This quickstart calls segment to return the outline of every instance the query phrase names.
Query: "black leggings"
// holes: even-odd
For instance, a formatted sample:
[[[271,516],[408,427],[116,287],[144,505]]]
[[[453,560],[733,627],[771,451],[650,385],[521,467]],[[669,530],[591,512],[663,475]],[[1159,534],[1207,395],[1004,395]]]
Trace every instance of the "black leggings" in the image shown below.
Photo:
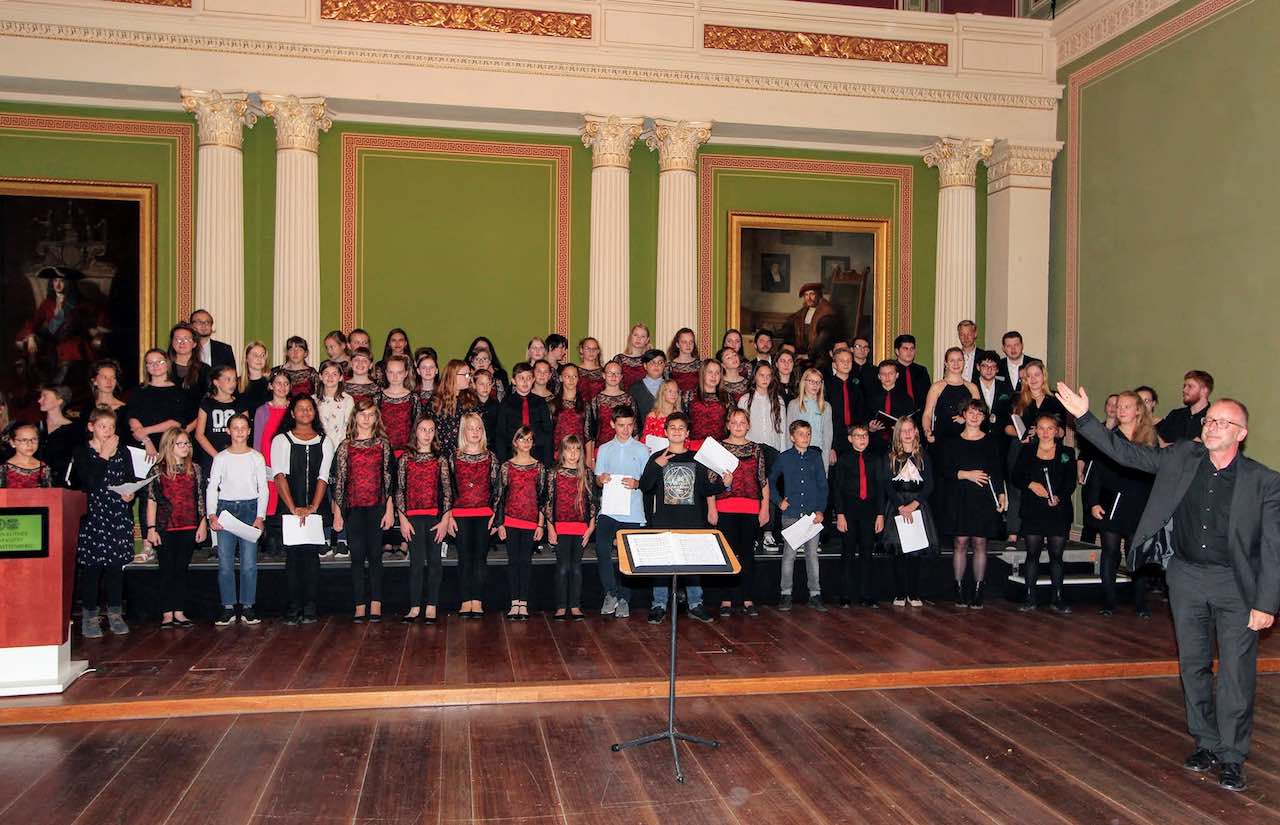
[[[481,516],[462,516],[456,518],[460,598],[462,602],[483,600],[485,571],[490,540],[488,526],[490,515]]]
[[[1059,535],[1050,536],[1025,534],[1023,536],[1026,546],[1025,576],[1027,587],[1028,599],[1033,598],[1038,579],[1040,553],[1047,547],[1050,558],[1050,573],[1052,585],[1056,594],[1063,586],[1065,566],[1063,559],[1066,537]]]
[[[80,569],[80,585],[82,608],[86,610],[98,610],[100,602],[99,590],[100,584],[105,584],[107,593],[107,603],[110,610],[119,612],[122,608],[123,596],[123,565],[114,565],[103,567],[82,565]]]
[[[317,603],[320,572],[320,555],[325,548],[319,545],[308,545],[286,546],[281,542],[286,554],[286,570],[288,582],[290,607],[293,612],[309,611],[315,613]]]
[[[904,598],[919,599],[919,589],[921,558],[921,551],[909,553],[904,553],[899,549],[895,549],[893,556],[893,574],[895,590],[895,598]]]
[[[580,609],[582,580],[581,563],[584,548],[582,536],[572,535],[559,535],[556,547],[556,609]]]
[[[177,530],[161,533],[162,544],[156,548],[156,552],[160,578],[160,603],[162,612],[181,612],[185,609],[187,580],[189,567],[196,544],[196,530]]]
[[[857,598],[868,601],[873,599],[871,580],[872,564],[875,541],[875,512],[860,516],[846,516],[847,532],[840,534],[841,542],[841,597],[850,600]],[[855,565],[857,566],[856,583],[855,588]]]
[[[722,597],[722,601],[754,602],[756,589],[755,560],[755,545],[761,531],[757,514],[729,513],[719,513],[717,526],[724,535],[740,564],[741,571],[736,578],[736,586],[731,590],[726,589]]]
[[[409,606],[427,605],[438,606],[442,576],[442,563],[440,545],[435,539],[435,530],[439,522],[438,516],[424,515],[417,515],[408,517],[414,531],[409,550],[410,572],[409,597]],[[424,601],[422,592],[424,563],[427,569],[427,593]]]
[[[533,530],[514,527],[506,527],[506,547],[508,559],[507,571],[509,584],[510,600],[527,602],[529,596],[532,562],[532,555],[535,543]]]
[[[381,519],[385,512],[385,505],[350,507],[345,514],[345,525],[350,553],[351,575],[354,604],[362,606],[365,602],[364,581],[366,560],[369,568],[370,589],[369,600],[381,602],[382,598],[383,568],[382,563],[382,536]]]
[[[1116,592],[1117,573],[1121,558],[1122,543],[1125,551],[1131,550],[1132,536],[1105,531],[1101,535],[1101,546],[1102,550],[1100,564],[1103,595],[1103,606],[1108,609],[1114,609],[1117,603]],[[1133,588],[1134,607],[1140,612],[1146,610],[1146,596],[1150,586],[1152,568],[1147,567],[1141,570],[1130,571]]]

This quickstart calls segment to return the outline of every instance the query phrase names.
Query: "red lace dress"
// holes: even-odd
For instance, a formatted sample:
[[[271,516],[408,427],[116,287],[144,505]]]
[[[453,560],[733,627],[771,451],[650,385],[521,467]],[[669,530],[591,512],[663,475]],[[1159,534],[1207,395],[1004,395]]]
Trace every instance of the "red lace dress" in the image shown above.
[[[339,445],[335,457],[336,471],[333,491],[335,504],[342,511],[358,507],[376,507],[384,505],[390,493],[393,462],[389,440],[382,437],[356,440],[349,439]]]
[[[755,515],[759,513],[763,496],[763,490],[767,482],[763,450],[761,446],[753,442],[738,445],[722,442],[722,446],[739,460],[738,467],[734,470],[732,482],[729,488],[720,492],[716,496],[717,510],[722,513],[734,513]]]
[[[454,481],[453,512],[454,517],[487,517],[494,513],[495,496],[499,491],[499,464],[492,451],[473,455],[459,451],[454,454],[450,470]]]
[[[594,429],[593,440],[597,447],[601,446],[614,438],[613,413],[617,407],[625,405],[629,406],[633,403],[630,394],[624,393],[614,396],[607,395],[602,393],[594,397],[589,408],[589,417]]]
[[[731,408],[736,408],[739,400],[750,391],[750,381],[746,378],[741,378],[735,381],[724,380],[721,385],[721,389],[725,392],[729,399]]]
[[[604,388],[605,384],[604,376],[602,367],[590,369],[578,366],[580,378],[578,392],[584,404],[590,404],[591,400]]]
[[[632,386],[644,377],[645,371],[642,357],[620,353],[611,360],[617,363],[622,367],[622,387],[623,391],[629,391]]]
[[[277,368],[285,374],[289,381],[291,398],[306,395],[310,396],[315,395],[320,384],[318,372],[308,365],[300,369],[289,369],[282,366]]]
[[[371,398],[377,401],[381,391],[380,385],[371,381],[368,383],[348,383],[344,384],[344,391],[352,396],[356,400],[363,398]]]
[[[161,472],[151,490],[157,506],[156,528],[159,533],[196,530],[205,517],[204,498],[201,494],[202,484],[202,474],[198,465],[193,465],[191,474],[179,473],[172,474]]]
[[[27,469],[8,462],[0,464],[0,489],[30,489],[51,487],[51,477],[48,465],[40,462],[36,468]]]
[[[717,394],[707,394],[700,391],[686,394],[683,398],[683,406],[690,419],[690,431],[687,444],[690,449],[697,450],[703,440],[710,437],[719,440],[724,437],[728,412],[731,408],[727,401]]]
[[[584,486],[579,483],[580,475],[576,470],[560,467],[552,473],[548,486],[547,502],[544,512],[546,523],[554,525],[557,534],[563,536],[584,536],[588,525],[597,515],[589,483]]]
[[[699,358],[689,362],[670,361],[667,368],[667,377],[677,383],[681,393],[692,392],[698,387],[699,371],[703,362]]]
[[[530,464],[518,464],[510,460],[501,465],[496,523],[506,527],[533,530],[537,529],[540,515],[546,500],[547,467],[536,460]]]
[[[397,511],[406,516],[439,516],[452,509],[452,483],[448,460],[436,455],[408,450],[400,457],[398,465],[398,479],[395,496]]]
[[[400,398],[393,398],[384,394],[380,396],[378,402],[383,424],[393,451],[397,457],[403,452],[409,442],[414,419],[415,398],[412,392]]]
[[[579,398],[576,404],[560,407],[558,403],[553,406],[554,425],[553,430],[553,447],[554,455],[557,459],[559,455],[559,447],[563,439],[570,435],[576,435],[583,442],[584,450],[588,438],[587,431],[588,413],[587,402]]]

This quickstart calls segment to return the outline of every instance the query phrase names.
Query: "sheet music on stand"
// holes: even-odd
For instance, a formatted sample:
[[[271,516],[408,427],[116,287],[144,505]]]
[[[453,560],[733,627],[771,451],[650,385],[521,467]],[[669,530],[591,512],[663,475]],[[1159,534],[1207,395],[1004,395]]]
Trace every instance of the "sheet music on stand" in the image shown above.
[[[737,563],[722,534],[713,530],[669,531],[641,529],[618,531],[619,558],[627,561],[626,568],[635,575],[668,574],[674,571],[681,573],[733,573],[738,571]]]

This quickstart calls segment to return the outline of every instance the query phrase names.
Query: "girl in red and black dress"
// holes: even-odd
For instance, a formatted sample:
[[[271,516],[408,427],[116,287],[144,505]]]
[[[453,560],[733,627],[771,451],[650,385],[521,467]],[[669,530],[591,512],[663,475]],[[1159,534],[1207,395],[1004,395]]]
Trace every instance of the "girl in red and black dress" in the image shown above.
[[[743,360],[739,351],[729,347],[724,347],[718,355],[723,369],[721,388],[728,397],[731,407],[736,408],[740,399],[751,391],[750,379],[739,373]]]
[[[581,562],[584,547],[594,531],[596,514],[585,457],[585,445],[577,435],[569,435],[557,443],[558,462],[548,481],[544,520],[547,527],[549,540],[556,549],[556,621],[563,621],[571,616],[574,621],[584,620],[585,616],[581,609]]]
[[[385,374],[388,361],[393,356],[401,356],[407,359],[407,363],[412,363],[412,350],[407,333],[401,328],[393,328],[388,333],[385,340],[382,356],[373,369],[372,376],[377,383],[385,383]]]
[[[651,336],[648,327],[643,324],[636,324],[630,331],[627,348],[624,352],[614,356],[612,362],[618,363],[622,368],[622,387],[625,392],[629,392],[630,388],[644,377],[645,373],[643,358],[644,353],[650,349]],[[605,442],[597,441],[599,445]]]
[[[624,369],[617,361],[610,361],[604,368],[605,388],[593,398],[588,408],[587,431],[590,438],[588,445],[588,463],[594,467],[595,449],[614,439],[614,430],[612,420],[614,410],[621,406],[631,406],[633,402],[630,395],[622,388]]]
[[[751,418],[745,410],[735,409],[728,416],[728,435],[722,442],[725,449],[739,459],[730,486],[708,499],[708,523],[722,531],[739,560],[741,567],[736,590],[737,600],[741,602],[744,614],[754,616],[759,614],[752,597],[755,591],[755,547],[762,528],[770,521],[769,492],[763,447],[747,438]],[[720,616],[730,616],[733,611],[733,598],[723,598],[720,604]]]
[[[578,366],[580,378],[579,392],[582,397],[584,404],[589,404],[594,396],[604,388],[603,368],[600,362],[601,354],[601,347],[597,339],[589,336],[580,340],[578,347],[580,359]]]
[[[344,382],[344,391],[356,399],[368,397],[376,400],[381,391],[381,387],[372,377],[372,359],[369,350],[362,348],[352,350],[351,358],[349,364],[350,375]]]
[[[409,611],[401,620],[410,624],[421,615],[426,624],[436,623],[442,572],[441,544],[448,529],[453,493],[449,462],[436,441],[436,423],[431,417],[418,419],[410,446],[399,459],[395,498],[401,534],[408,543],[410,564]],[[422,590],[424,562],[427,569],[427,591],[424,599]]]
[[[506,543],[508,558],[508,574],[511,602],[507,618],[512,621],[527,621],[529,586],[531,575],[533,549],[543,536],[548,468],[532,456],[534,441],[533,430],[521,425],[512,437],[513,457],[503,463],[500,470],[495,520],[499,538]]]
[[[479,414],[472,412],[462,415],[459,425],[459,446],[452,454],[450,470],[454,485],[453,507],[448,534],[457,537],[459,586],[462,601],[459,615],[464,618],[482,619],[484,578],[491,533],[496,532],[494,508],[499,489],[499,461],[488,448],[484,426]]]
[[[415,409],[414,422],[430,411],[432,397],[438,377],[438,366],[437,355],[434,349],[429,347],[422,347],[417,350],[414,360],[416,376],[415,381]]]
[[[48,465],[34,457],[39,445],[39,431],[34,425],[20,424],[12,430],[8,440],[15,453],[9,460],[0,465],[0,489],[30,489],[51,487],[51,475]]]
[[[289,336],[286,345],[286,362],[276,368],[288,377],[290,384],[290,397],[307,396],[314,396],[319,386],[319,376],[317,371],[306,362],[309,350],[309,346],[306,340],[299,336]]]
[[[394,524],[394,516],[391,481],[394,463],[390,441],[385,431],[378,407],[372,400],[365,398],[357,401],[348,424],[347,436],[337,448],[335,455],[336,470],[333,486],[333,524],[335,532],[346,530],[351,563],[354,610],[353,622],[365,622],[366,612],[364,585],[365,562],[369,567],[370,587],[369,620],[377,622],[381,621],[383,571],[381,545],[382,534]]]
[[[688,448],[696,451],[705,438],[723,439],[725,433],[727,416],[732,406],[722,387],[723,368],[717,360],[707,358],[700,369],[698,389],[685,395],[682,399],[683,410],[690,418],[689,436],[686,442]]]
[[[694,332],[688,327],[679,330],[673,338],[667,352],[668,360],[667,377],[676,382],[682,392],[690,392],[697,387],[698,375],[702,362],[699,353]]]
[[[587,402],[582,398],[579,368],[575,364],[565,363],[559,369],[560,389],[551,401],[553,424],[552,442],[556,450],[555,457],[558,458],[559,445],[570,435],[577,437],[584,450],[587,443]]]
[[[161,583],[162,629],[194,626],[184,614],[187,573],[195,546],[205,540],[207,531],[202,473],[198,464],[193,461],[193,440],[183,428],[173,427],[162,436],[157,463],[159,472],[148,499],[146,510],[147,540],[156,548]]]
[[[666,380],[660,386],[652,408],[645,418],[642,430],[638,438],[643,442],[651,435],[665,439],[666,419],[672,413],[682,411],[682,392],[675,380]]]
[[[383,388],[377,401],[382,423],[394,455],[397,459],[407,446],[418,410],[408,356],[393,354],[388,356],[383,365]],[[382,539],[384,552],[407,554],[407,547],[397,529],[385,529]]]

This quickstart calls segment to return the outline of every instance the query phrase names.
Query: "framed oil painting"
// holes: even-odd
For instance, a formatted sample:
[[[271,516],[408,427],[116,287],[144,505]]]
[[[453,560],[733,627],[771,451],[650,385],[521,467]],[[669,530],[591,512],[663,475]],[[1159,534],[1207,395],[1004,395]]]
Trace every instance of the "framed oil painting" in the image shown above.
[[[887,357],[895,330],[890,328],[891,280],[887,271],[890,227],[888,220],[847,217],[734,212],[729,215],[729,229],[726,318],[727,326],[743,330],[745,342],[751,340],[750,332],[763,328],[772,332],[776,341],[795,343],[799,354],[821,361],[832,342],[860,335],[870,338],[876,359]],[[819,320],[814,321],[798,291],[809,284],[821,284],[820,307],[814,307]],[[787,290],[776,289],[781,271],[786,275]]]
[[[43,384],[65,385],[71,392],[73,410],[89,398],[88,372],[93,360],[110,357],[121,363],[121,388],[137,386],[141,354],[155,337],[155,187],[149,184],[11,179],[0,179],[0,345],[6,369],[0,370],[0,386],[15,413],[29,415],[34,408],[36,388]]]

